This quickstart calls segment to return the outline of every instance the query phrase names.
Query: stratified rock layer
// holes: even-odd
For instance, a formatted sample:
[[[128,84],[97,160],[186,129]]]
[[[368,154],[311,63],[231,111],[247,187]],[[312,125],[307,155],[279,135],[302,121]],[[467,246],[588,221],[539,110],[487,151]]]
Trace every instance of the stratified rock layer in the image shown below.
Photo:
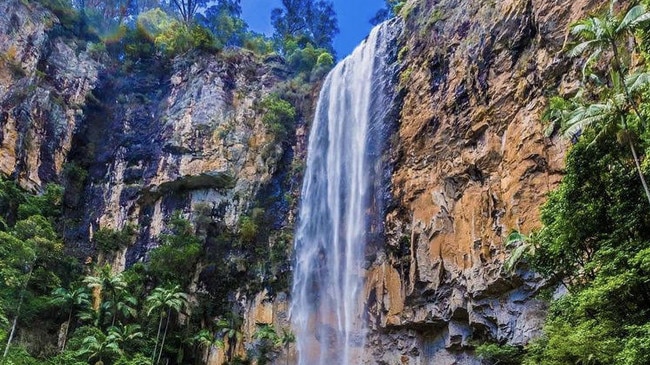
[[[600,3],[594,0],[562,1],[511,0],[496,2],[448,0],[436,1],[408,1],[401,13],[406,19],[405,39],[400,53],[403,63],[401,78],[403,101],[398,138],[392,156],[395,162],[392,184],[394,203],[386,219],[387,249],[379,254],[369,273],[367,291],[374,331],[370,349],[374,355],[372,362],[387,363],[468,364],[479,363],[468,340],[523,344],[540,333],[545,305],[532,297],[543,283],[535,275],[521,271],[515,276],[507,276],[502,271],[505,238],[511,230],[529,231],[539,225],[539,207],[561,178],[566,142],[557,137],[546,138],[541,118],[549,95],[559,88],[564,92],[577,75],[566,73],[572,69],[563,47],[570,23],[585,16]]]

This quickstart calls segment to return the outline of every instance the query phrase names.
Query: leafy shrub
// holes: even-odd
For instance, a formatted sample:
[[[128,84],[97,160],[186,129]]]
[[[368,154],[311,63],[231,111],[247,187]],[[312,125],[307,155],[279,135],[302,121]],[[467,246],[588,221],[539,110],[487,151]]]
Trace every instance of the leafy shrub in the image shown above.
[[[133,238],[136,232],[135,228],[131,225],[126,225],[124,228],[118,231],[108,228],[100,228],[93,236],[93,241],[96,247],[102,251],[107,252],[113,252],[128,246],[132,243]]]
[[[240,236],[243,243],[253,243],[256,239],[258,232],[258,226],[251,217],[245,216],[240,219]]]
[[[262,106],[264,110],[263,122],[274,136],[277,142],[284,142],[287,138],[289,129],[292,128],[296,117],[296,110],[290,103],[280,98],[276,95],[272,95],[262,100]]]
[[[331,67],[334,63],[334,59],[333,57],[330,53],[326,52],[322,52],[318,57],[317,62],[317,66],[326,67]]]
[[[522,349],[518,347],[507,345],[501,345],[494,343],[483,343],[476,348],[476,354],[488,364],[515,365],[521,364],[521,361],[523,353]]]
[[[143,13],[138,16],[137,23],[137,31],[140,38],[152,40],[157,50],[168,57],[172,57],[186,52],[194,48],[213,51],[219,48],[214,37],[208,29],[202,26],[198,25],[189,26],[170,16],[158,7]],[[131,52],[135,52],[138,50],[132,49]]]

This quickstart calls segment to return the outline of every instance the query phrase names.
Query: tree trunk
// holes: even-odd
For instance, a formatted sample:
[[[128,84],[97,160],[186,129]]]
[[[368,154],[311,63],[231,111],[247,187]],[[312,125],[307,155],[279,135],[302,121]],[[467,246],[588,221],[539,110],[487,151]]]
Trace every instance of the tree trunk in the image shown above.
[[[155,362],[156,358],[156,353],[158,345],[158,342],[162,326],[163,316],[163,312],[161,312],[160,317],[158,329],[156,339],[154,350],[152,356],[152,364]]]
[[[66,328],[64,332],[63,342],[62,351],[60,352],[64,352],[67,344],[67,338],[69,330],[71,323],[71,321],[73,309],[71,308],[69,312],[69,314]]]
[[[6,358],[11,343],[15,333],[15,331],[17,324],[17,320],[19,315],[20,309],[20,305],[22,303],[22,299],[20,304],[19,303],[18,311],[17,315],[14,318],[9,338],[8,339],[3,355],[3,364],[4,362],[4,358]]]
[[[630,138],[628,138],[628,141],[635,163],[638,174],[641,181],[647,198],[649,203],[650,203],[650,191],[643,175],[638,157],[632,142]]]
[[[33,271],[33,263],[30,268],[29,272],[27,276],[27,279],[22,289],[16,314],[14,318],[11,331],[9,336],[7,342],[2,359],[3,364],[5,359],[8,353],[9,348],[13,339],[17,325],[17,321],[19,317],[22,304],[24,299],[24,295],[26,290]],[[36,259],[34,257],[34,262]]]
[[[112,319],[111,326],[114,327],[115,325],[118,310],[117,295],[116,290],[113,289],[111,292],[112,292],[113,313],[113,317]]]
[[[168,313],[166,321],[165,329],[163,333],[163,336],[161,346],[159,352],[158,358],[156,362],[156,364],[158,364],[160,360],[164,346],[165,341],[169,323],[171,314],[171,306],[168,311]]]

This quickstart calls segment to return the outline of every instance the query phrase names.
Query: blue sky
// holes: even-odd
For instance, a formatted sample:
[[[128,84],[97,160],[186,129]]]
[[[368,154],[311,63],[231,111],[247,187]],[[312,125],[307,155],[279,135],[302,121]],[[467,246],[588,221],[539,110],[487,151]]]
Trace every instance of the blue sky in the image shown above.
[[[385,4],[384,0],[333,0],[338,19],[340,31],[334,41],[334,45],[339,59],[343,58],[351,52],[369,33],[372,27],[368,20]],[[243,13],[243,17],[247,22],[252,30],[268,34],[272,34],[272,28],[270,22],[270,18],[271,10],[280,5],[280,0],[242,0],[241,2]]]

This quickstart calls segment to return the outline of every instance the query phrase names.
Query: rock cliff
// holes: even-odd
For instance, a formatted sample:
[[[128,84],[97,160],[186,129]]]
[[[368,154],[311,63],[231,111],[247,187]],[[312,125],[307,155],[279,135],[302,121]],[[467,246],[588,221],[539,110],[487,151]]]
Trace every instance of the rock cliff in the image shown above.
[[[294,153],[295,131],[284,141],[280,141],[264,120],[264,101],[289,75],[282,59],[275,57],[263,59],[246,50],[226,50],[217,54],[195,51],[169,60],[156,57],[129,62],[107,53],[96,36],[80,37],[82,33],[36,2],[9,0],[0,4],[0,35],[0,174],[14,178],[26,189],[38,192],[48,183],[59,183],[66,187],[64,198],[64,235],[67,251],[89,263],[110,264],[116,273],[147,259],[148,251],[159,244],[159,235],[166,232],[168,220],[176,212],[193,222],[204,240],[206,257],[217,257],[211,264],[208,258],[196,267],[193,291],[215,295],[220,279],[214,265],[233,266],[233,284],[218,301],[230,301],[234,311],[250,312],[254,319],[245,318],[246,335],[249,340],[257,324],[285,320],[276,327],[286,327],[286,319],[268,311],[268,290],[258,294],[247,278],[260,275],[254,262],[245,262],[245,254],[236,249],[223,253],[217,238],[225,232],[238,233],[242,216],[250,214],[257,201],[263,201],[269,213],[270,230],[279,230],[291,221],[291,205],[285,195],[299,186],[290,172]],[[104,252],[94,245],[93,234],[103,228],[118,230],[130,224],[138,228],[132,244],[119,248],[118,252]],[[273,275],[286,275],[289,266],[285,252],[283,262],[274,268]],[[208,361],[218,362],[218,351],[212,351]],[[244,347],[240,342],[236,351],[244,356]],[[276,290],[283,290],[287,284],[278,283]],[[269,246],[278,240],[270,237]]]
[[[400,48],[400,114],[388,159],[392,162],[392,193],[385,222],[386,243],[370,254],[366,291],[371,329],[369,364],[475,364],[472,340],[524,344],[539,333],[545,308],[534,296],[543,284],[534,274],[521,270],[512,276],[502,273],[505,238],[512,229],[528,231],[538,225],[538,207],[561,178],[566,142],[553,134],[545,135],[540,118],[553,92],[571,93],[576,78],[571,61],[563,54],[569,24],[603,4],[596,0],[514,0],[492,1],[448,0],[408,0],[402,11],[406,26]],[[9,0],[0,2],[0,50],[0,174],[16,178],[26,188],[39,191],[48,181],[66,183],[66,244],[79,257],[95,257],[92,234],[101,228],[121,229],[130,222],[138,225],[137,239],[113,257],[101,257],[119,270],[145,259],[172,212],[179,211],[194,221],[207,216],[212,223],[204,235],[213,237],[225,229],[236,230],[242,215],[247,214],[257,198],[282,197],[291,186],[287,174],[295,150],[299,158],[304,152],[305,131],[301,128],[292,146],[276,143],[264,122],[260,103],[287,75],[280,59],[260,60],[247,52],[223,53],[212,57],[193,52],[164,65],[150,60],[124,69],[93,48],[94,41],[74,38],[53,14],[34,3]],[[259,322],[286,326],[287,297],[280,294],[274,303],[263,293],[234,298],[243,304],[248,339]],[[292,220],[290,205],[280,199],[271,206],[279,227]],[[223,354],[215,350],[209,360],[217,364]]]
[[[511,230],[529,231],[539,225],[538,208],[561,178],[566,142],[554,134],[546,134],[541,118],[549,96],[557,92],[570,93],[577,76],[564,50],[570,24],[594,11],[600,2],[590,0],[570,1],[509,0],[496,2],[423,0],[407,2],[401,14],[406,18],[406,29],[400,53],[403,68],[400,75],[402,102],[398,133],[393,149],[394,172],[392,176],[393,202],[386,218],[387,244],[370,269],[367,292],[373,329],[372,352],[377,363],[471,364],[480,362],[473,354],[473,344],[484,341],[522,345],[540,333],[546,305],[534,296],[543,284],[534,274],[521,270],[511,276],[502,272],[506,238]]]
[[[84,120],[84,107],[87,97],[95,87],[102,67],[82,48],[84,42],[62,36],[58,18],[38,5],[11,0],[0,3],[0,11],[3,15],[0,21],[0,103],[1,107],[0,122],[0,173],[17,178],[24,187],[35,190],[46,183],[55,181],[61,173],[71,147],[74,132]]]

